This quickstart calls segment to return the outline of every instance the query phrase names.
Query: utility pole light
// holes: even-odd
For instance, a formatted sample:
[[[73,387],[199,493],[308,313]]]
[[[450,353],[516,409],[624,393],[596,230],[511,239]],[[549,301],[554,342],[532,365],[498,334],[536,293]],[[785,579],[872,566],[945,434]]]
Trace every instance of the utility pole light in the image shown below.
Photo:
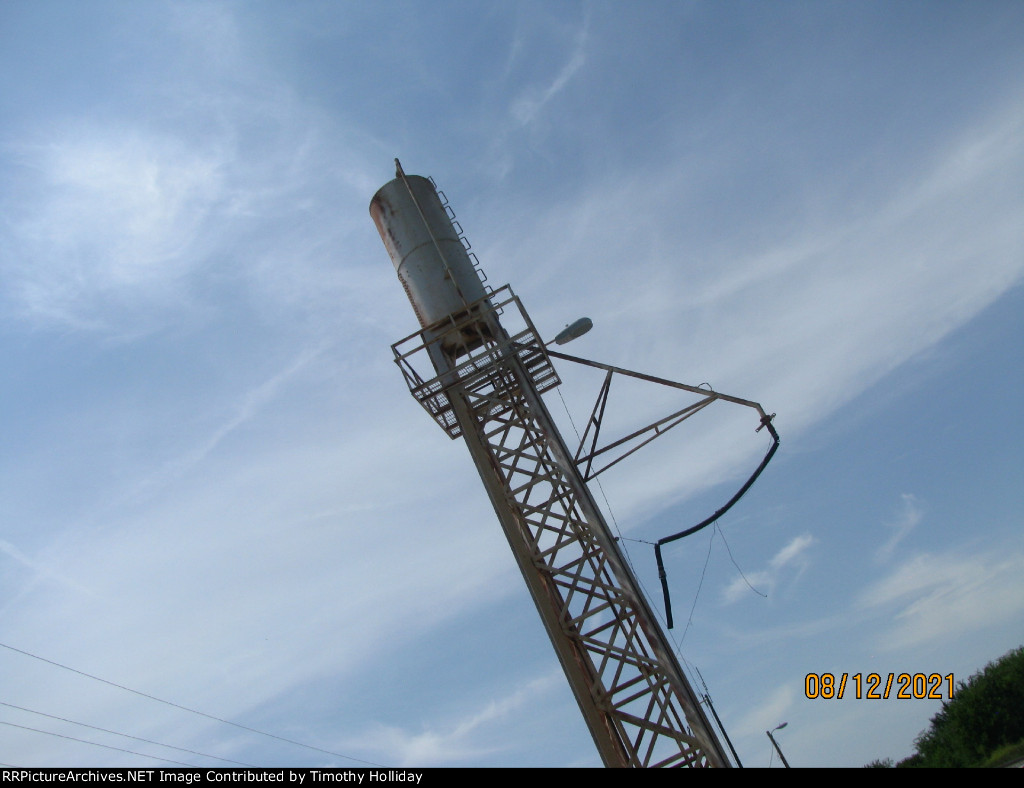
[[[587,459],[570,453],[540,395],[561,384],[550,357],[573,360],[613,372],[641,375],[547,350],[520,301],[507,286],[492,291],[443,194],[425,177],[406,175],[396,159],[396,178],[381,188],[370,203],[371,214],[422,329],[393,346],[394,356],[414,397],[451,438],[463,437],[605,766],[729,766],[728,759],[587,486],[596,445]],[[647,378],[702,396],[702,406],[720,398],[757,408],[764,423],[771,420],[758,405],[698,388]],[[583,334],[593,324],[585,317],[569,326],[554,340],[560,344]],[[667,427],[664,420],[649,428],[659,434],[691,415],[688,408]],[[601,420],[594,416],[595,438]]]
[[[593,325],[592,321],[588,317],[583,317],[566,326],[553,340],[554,344],[562,345],[566,344],[583,335],[592,329]]]
[[[790,768],[788,763],[773,735],[773,732],[785,728],[788,724],[788,722],[782,722],[782,723],[766,733],[778,754],[783,764],[786,768]]]

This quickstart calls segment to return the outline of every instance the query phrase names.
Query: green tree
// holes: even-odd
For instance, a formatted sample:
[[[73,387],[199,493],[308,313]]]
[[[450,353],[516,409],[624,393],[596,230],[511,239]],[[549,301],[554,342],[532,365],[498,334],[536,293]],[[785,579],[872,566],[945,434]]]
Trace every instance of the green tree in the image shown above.
[[[1019,647],[989,665],[966,681],[960,682],[952,699],[944,703],[941,711],[932,718],[930,727],[919,735],[915,743],[918,756],[900,764],[931,767],[969,767],[981,764],[998,748],[1024,741],[1024,647]]]

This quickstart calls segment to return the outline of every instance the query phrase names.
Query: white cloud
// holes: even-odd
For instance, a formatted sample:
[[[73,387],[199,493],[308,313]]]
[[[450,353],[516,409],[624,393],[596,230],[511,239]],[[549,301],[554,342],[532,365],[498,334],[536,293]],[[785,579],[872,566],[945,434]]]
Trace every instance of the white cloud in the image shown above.
[[[329,440],[318,450],[309,445],[263,449],[243,461],[213,451],[193,476],[105,515],[102,523],[67,534],[48,546],[46,562],[53,569],[37,581],[30,578],[4,612],[6,640],[53,660],[231,720],[287,694],[307,682],[341,679],[375,659],[391,659],[404,642],[509,590],[506,577],[513,569],[497,529],[466,529],[487,517],[486,500],[453,505],[427,473],[421,489],[394,489],[395,458],[410,442],[378,433],[347,441]],[[143,734],[158,725],[174,732],[173,720],[159,712],[137,720],[138,699],[101,687],[74,687],[53,667],[38,681],[26,679],[13,702],[91,721],[102,720],[105,708],[136,720],[130,731]],[[440,733],[438,748],[469,741],[471,730],[503,712],[514,697]],[[430,735],[409,746],[409,753],[430,752]],[[19,663],[16,674],[23,678],[34,674]],[[191,720],[179,729],[193,730],[204,723]],[[459,557],[452,558],[450,544],[459,544]],[[164,739],[180,743],[180,731]]]
[[[250,297],[259,309],[301,309],[307,318],[321,302],[349,299],[364,305],[366,284],[352,260],[358,255],[345,233],[367,229],[366,202],[379,183],[376,173],[387,170],[368,163],[365,149],[379,146],[373,136],[301,97],[248,46],[228,5],[189,3],[157,10],[163,26],[151,45],[156,54],[145,72],[124,77],[147,97],[143,105],[92,108],[55,117],[23,119],[9,130],[1,153],[11,168],[2,204],[6,226],[0,229],[0,274],[5,278],[4,308],[36,326],[87,329],[132,339],[187,316],[201,318]],[[273,318],[296,322],[293,311]],[[156,62],[177,64],[165,71]]]
[[[160,476],[164,482],[167,476],[177,476],[201,462],[229,435],[254,417],[264,406],[277,397],[289,381],[320,355],[321,349],[310,348],[302,351],[284,368],[242,395],[240,402],[234,408],[234,413],[223,423],[219,426],[194,449],[183,456],[175,459]]]
[[[770,563],[771,569],[778,570],[792,563],[798,563],[802,566],[806,566],[806,561],[799,560],[804,552],[816,541],[810,534],[803,534],[793,539],[784,547],[771,559]]]
[[[554,685],[563,682],[565,677],[560,672],[531,680],[519,686],[506,695],[489,701],[480,708],[469,712],[464,718],[423,728],[416,733],[396,726],[376,725],[363,736],[352,742],[351,746],[382,753],[381,757],[389,759],[405,766],[425,766],[452,765],[469,758],[499,751],[514,744],[495,744],[502,739],[486,733],[488,727],[505,721],[526,705],[536,705]]]
[[[876,560],[881,562],[889,559],[896,547],[920,522],[923,517],[923,512],[916,497],[912,494],[905,493],[901,495],[902,507],[896,519],[885,523],[886,527],[895,531],[886,543],[880,547],[876,554]]]
[[[717,390],[759,401],[777,417],[784,448],[792,439],[978,314],[1024,276],[1024,214],[1018,194],[1024,171],[1013,143],[1024,117],[1018,103],[993,112],[982,124],[963,130],[897,181],[880,175],[861,186],[863,193],[841,199],[827,178],[815,182],[828,209],[743,242],[704,237],[700,226],[685,220],[687,213],[712,210],[691,181],[693,163],[685,154],[658,171],[607,174],[533,222],[531,231],[505,236],[506,216],[489,235],[500,240],[481,259],[503,259],[507,270],[532,272],[518,289],[538,325],[562,326],[568,297],[595,320],[595,328],[571,352],[690,383],[709,382]],[[619,509],[667,498],[702,476],[720,479],[757,450],[751,441],[739,447],[712,440],[714,427],[697,428],[698,420],[681,429],[698,461],[660,455],[665,446],[643,450],[644,462],[623,464],[613,473],[628,475]],[[761,222],[761,213],[743,214],[719,205],[716,222]],[[529,293],[557,293],[561,298],[538,299]],[[720,415],[709,413],[702,423],[713,426]]]
[[[875,610],[887,620],[880,637],[881,647],[888,650],[910,647],[940,639],[955,638],[986,627],[1018,619],[1024,609],[1024,554],[1014,553],[964,555],[957,551],[941,555],[921,554],[900,564],[886,577],[868,587],[857,603],[863,609]]]
[[[13,544],[0,538],[0,552],[31,572],[33,576],[19,593],[19,596],[44,581],[55,581],[78,593],[88,593],[86,588],[57,572],[53,566],[27,556]],[[4,604],[0,606],[0,611],[13,604],[13,600],[5,599]]]
[[[577,32],[571,53],[567,62],[548,84],[542,88],[533,88],[513,102],[511,112],[518,124],[525,126],[533,122],[546,105],[563,90],[573,77],[583,66],[586,59],[587,26],[585,22],[581,29]]]
[[[776,688],[759,703],[751,709],[731,728],[735,735],[752,735],[759,734],[763,736],[763,732],[771,729],[783,722],[792,709],[797,698],[796,690],[793,684],[789,683]]]
[[[10,286],[17,294],[20,307],[33,319],[75,325],[102,325],[107,319],[103,311],[132,303],[141,310],[184,295],[180,279],[201,262],[194,246],[214,206],[224,197],[223,154],[188,146],[179,139],[139,128],[93,128],[88,125],[56,133],[48,143],[19,147],[18,159],[32,177],[17,206],[11,206],[11,242],[15,251],[3,264]]]
[[[489,134],[491,141],[484,157],[488,164],[487,169],[490,176],[502,181],[513,168],[516,156],[513,143],[523,131],[530,135],[538,133],[545,110],[566,88],[581,71],[586,63],[587,57],[589,18],[588,14],[573,31],[563,32],[555,20],[543,20],[545,35],[555,34],[556,38],[557,55],[549,57],[533,51],[524,54],[524,33],[517,27],[509,46],[509,54],[504,69],[503,81],[515,95],[511,100],[500,99],[505,108],[493,130]],[[533,67],[542,63],[546,72],[542,77],[523,81],[517,78],[515,66],[524,64]],[[563,55],[564,63],[556,70],[546,64]],[[538,24],[537,20],[531,18],[531,24]]]
[[[776,553],[770,560],[767,568],[747,574],[745,578],[737,576],[723,592],[724,603],[730,604],[739,600],[752,586],[759,591],[772,595],[784,577],[797,576],[809,566],[808,549],[817,541],[809,534],[805,533],[794,538]]]

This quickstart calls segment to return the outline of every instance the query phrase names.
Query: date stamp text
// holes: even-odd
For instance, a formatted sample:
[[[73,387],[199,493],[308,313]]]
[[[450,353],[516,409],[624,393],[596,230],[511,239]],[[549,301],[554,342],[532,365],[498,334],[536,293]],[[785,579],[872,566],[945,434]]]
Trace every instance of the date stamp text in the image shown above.
[[[881,674],[875,673],[861,674],[808,673],[805,678],[805,697],[809,699],[843,699],[847,694],[857,699],[925,699],[952,700],[955,686],[954,674],[895,673]]]

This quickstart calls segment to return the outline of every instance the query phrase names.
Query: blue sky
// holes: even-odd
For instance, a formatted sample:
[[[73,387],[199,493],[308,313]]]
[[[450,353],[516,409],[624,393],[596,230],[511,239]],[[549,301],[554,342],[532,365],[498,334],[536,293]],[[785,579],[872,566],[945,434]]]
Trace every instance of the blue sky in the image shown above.
[[[9,0],[0,12],[0,505],[0,763],[34,766],[224,763],[55,720],[54,716],[226,759],[258,765],[598,765],[598,759],[463,444],[449,441],[408,395],[388,347],[417,326],[366,208],[400,156],[406,171],[437,178],[495,286],[509,281],[546,337],[585,313],[596,328],[569,348],[574,354],[756,400],[776,414],[783,447],[755,487],[720,523],[665,550],[682,655],[702,676],[745,766],[769,765],[767,729],[787,720],[779,739],[792,765],[849,766],[908,754],[938,701],[804,699],[807,672],[970,674],[1024,640],[1024,539],[1021,528],[1024,260],[1024,7],[1017,3],[610,3],[73,2]],[[731,495],[767,446],[724,409],[663,439],[600,478],[640,582],[656,592],[652,541],[703,519]],[[665,398],[640,386],[624,389],[609,422],[622,429],[664,412]],[[306,750],[153,701],[20,653],[25,652],[216,717],[319,748]],[[600,380],[561,366],[567,409],[582,422]],[[141,757],[44,734],[28,727],[147,754]],[[557,393],[547,401],[572,434]]]

